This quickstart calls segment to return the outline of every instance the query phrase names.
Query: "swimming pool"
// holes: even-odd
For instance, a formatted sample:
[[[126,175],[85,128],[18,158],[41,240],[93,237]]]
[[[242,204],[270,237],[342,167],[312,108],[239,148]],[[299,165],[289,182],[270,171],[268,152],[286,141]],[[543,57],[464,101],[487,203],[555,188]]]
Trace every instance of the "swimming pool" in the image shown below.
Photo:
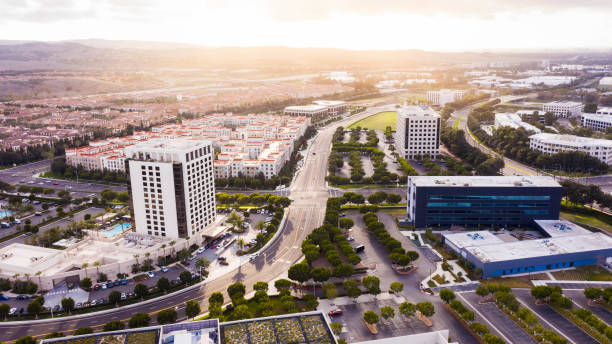
[[[0,218],[2,218],[12,215],[13,213],[12,211],[8,211],[0,210]]]
[[[132,227],[130,223],[118,223],[111,229],[103,232],[104,235],[108,237],[112,237],[123,232],[123,231],[128,229]]]

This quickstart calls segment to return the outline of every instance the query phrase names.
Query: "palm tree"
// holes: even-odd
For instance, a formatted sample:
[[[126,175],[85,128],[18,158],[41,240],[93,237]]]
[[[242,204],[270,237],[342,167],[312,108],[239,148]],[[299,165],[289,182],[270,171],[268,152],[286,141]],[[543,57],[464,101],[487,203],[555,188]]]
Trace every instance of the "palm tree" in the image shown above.
[[[136,260],[136,264],[139,265],[138,257],[139,259],[140,255],[138,254],[134,254],[133,256]]]
[[[28,273],[24,273],[24,277],[26,277],[26,279],[29,283],[30,279],[28,278],[30,278],[30,274]]]
[[[99,269],[100,263],[99,261],[95,261],[94,264],[94,265],[97,269],[97,273],[99,276]]]
[[[239,249],[242,250],[246,243],[245,239],[241,237],[236,240],[237,245],[241,248]]]
[[[160,248],[164,251],[163,252],[164,258],[165,256],[165,252],[166,244],[162,244]]]
[[[86,276],[87,278],[87,267],[90,265],[87,263],[83,263],[82,265],[82,269],[86,270],[85,271]]]
[[[258,221],[255,225],[255,229],[261,232],[262,231],[264,230],[265,226],[265,222],[262,220]]]
[[[13,275],[13,277],[15,280],[19,280],[18,279],[20,275],[21,274],[17,273]]]
[[[41,277],[42,271],[37,271],[35,275],[38,276],[39,283],[38,284],[40,289],[41,281]]]
[[[177,241],[173,240],[169,242],[169,244],[171,247],[172,256],[174,256],[175,252],[175,250],[174,245],[177,243],[175,242]]]

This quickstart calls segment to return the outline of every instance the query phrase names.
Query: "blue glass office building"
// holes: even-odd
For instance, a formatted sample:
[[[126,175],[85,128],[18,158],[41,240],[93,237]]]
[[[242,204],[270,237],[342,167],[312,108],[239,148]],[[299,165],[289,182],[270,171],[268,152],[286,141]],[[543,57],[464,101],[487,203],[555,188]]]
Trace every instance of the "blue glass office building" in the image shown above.
[[[407,206],[407,213],[409,221],[418,228],[433,226],[445,227],[454,225],[470,227],[481,225],[513,226],[530,225],[536,220],[551,220],[558,219],[559,215],[562,187],[551,177],[537,176],[518,176],[419,176],[409,178],[408,183]]]

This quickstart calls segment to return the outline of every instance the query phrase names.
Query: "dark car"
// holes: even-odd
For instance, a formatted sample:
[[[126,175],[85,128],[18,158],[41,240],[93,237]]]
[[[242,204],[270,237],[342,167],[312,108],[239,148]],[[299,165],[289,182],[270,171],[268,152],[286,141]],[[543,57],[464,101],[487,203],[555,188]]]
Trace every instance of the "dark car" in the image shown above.
[[[21,314],[26,310],[24,308],[20,308],[19,313]]]
[[[119,282],[121,282],[121,285],[127,285],[127,280],[125,279],[123,279]]]
[[[118,280],[117,280],[113,282],[113,286],[118,286],[122,283]]]
[[[95,284],[93,288],[94,290],[95,291],[96,291],[100,289],[101,288],[100,284],[96,284],[96,286]]]
[[[19,295],[15,298],[18,300],[26,300],[30,298],[26,295]]]
[[[105,285],[107,285],[107,288],[113,288],[114,285],[113,282],[109,282]]]
[[[334,310],[330,310],[328,314],[331,316],[340,315],[344,314],[342,313],[344,312],[340,309],[336,309]]]

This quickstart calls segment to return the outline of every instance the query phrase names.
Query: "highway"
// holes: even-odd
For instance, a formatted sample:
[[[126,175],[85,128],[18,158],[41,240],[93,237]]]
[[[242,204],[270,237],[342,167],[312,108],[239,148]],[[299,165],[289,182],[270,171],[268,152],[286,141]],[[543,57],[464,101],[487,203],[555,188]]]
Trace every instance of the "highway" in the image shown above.
[[[134,314],[138,312],[156,313],[160,310],[181,305],[189,300],[205,301],[211,293],[219,291],[224,293],[228,285],[238,281],[247,285],[247,293],[252,289],[252,285],[258,281],[272,281],[289,269],[289,267],[300,260],[302,256],[300,247],[303,239],[315,228],[322,224],[328,195],[325,178],[327,170],[327,163],[334,131],[340,125],[344,126],[378,112],[390,110],[392,106],[372,107],[361,113],[331,124],[321,129],[313,141],[306,157],[302,168],[297,174],[290,188],[290,198],[294,201],[287,209],[287,220],[279,236],[270,246],[255,259],[221,277],[206,283],[195,289],[182,291],[141,304],[119,308],[111,313],[90,313],[67,319],[63,318],[41,321],[30,321],[22,323],[8,322],[0,322],[0,342],[12,341],[27,335],[39,337],[54,331],[61,331],[67,336],[80,327],[91,327],[98,330],[106,323],[112,320],[127,321]],[[208,303],[204,301],[201,305],[204,312],[207,308]]]

